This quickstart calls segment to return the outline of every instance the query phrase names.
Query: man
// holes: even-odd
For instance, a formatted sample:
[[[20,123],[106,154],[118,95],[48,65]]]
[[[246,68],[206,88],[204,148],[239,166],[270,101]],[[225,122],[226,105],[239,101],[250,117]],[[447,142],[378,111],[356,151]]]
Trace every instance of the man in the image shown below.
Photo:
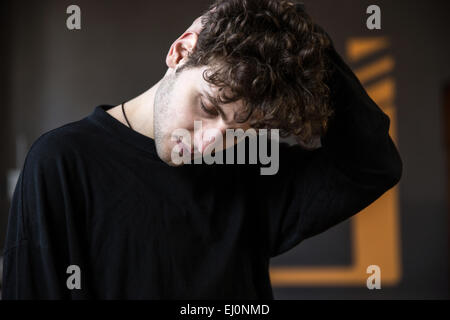
[[[359,212],[399,182],[402,172],[402,161],[389,133],[390,120],[368,96],[355,76],[335,50],[329,36],[311,20],[302,6],[286,1],[256,0],[215,1],[208,11],[172,44],[166,60],[167,74],[144,94],[126,103],[115,106],[99,106],[87,117],[43,134],[30,148],[15,191],[9,218],[4,260],[3,295],[5,299],[26,298],[74,299],[214,299],[218,298],[273,299],[269,273],[269,259],[294,247],[304,240],[326,230]],[[284,135],[295,135],[300,144],[290,146],[285,143],[279,145],[279,170],[273,175],[260,175],[260,164],[176,164],[173,155],[201,155],[229,129],[251,129],[277,128]],[[182,137],[172,134],[179,128],[190,134]],[[320,147],[311,149],[312,141],[320,139]],[[201,121],[201,130],[195,130],[194,121]],[[217,152],[231,150],[222,146]]]

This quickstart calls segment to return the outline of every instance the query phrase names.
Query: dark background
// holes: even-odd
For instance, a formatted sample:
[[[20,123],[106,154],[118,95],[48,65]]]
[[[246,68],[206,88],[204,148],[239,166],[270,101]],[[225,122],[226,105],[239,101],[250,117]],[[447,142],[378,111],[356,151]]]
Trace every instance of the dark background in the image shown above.
[[[118,104],[147,90],[163,76],[166,70],[165,57],[171,44],[208,5],[209,1],[80,0],[74,1],[55,0],[28,1],[0,1],[1,46],[0,55],[0,173],[0,248],[3,247],[9,204],[7,193],[7,172],[21,167],[28,148],[44,132],[86,116],[99,104]],[[387,35],[392,41],[391,52],[396,61],[394,76],[396,80],[397,142],[404,164],[404,173],[399,186],[400,198],[400,210],[402,278],[398,286],[374,290],[353,287],[273,288],[277,299],[306,299],[315,298],[338,299],[424,299],[449,297],[447,174],[447,151],[444,134],[444,88],[450,81],[449,1],[388,0],[380,1],[344,0],[305,0],[306,8],[315,20],[331,35],[339,52],[344,56],[345,42],[349,37]],[[319,265],[348,265],[352,262],[349,234],[351,224],[347,221],[314,238],[307,240],[294,250],[274,260],[273,264]],[[375,3],[382,9],[382,30],[372,31],[366,28],[366,7]],[[75,3],[81,8],[82,30],[72,32],[66,28],[66,7]]]

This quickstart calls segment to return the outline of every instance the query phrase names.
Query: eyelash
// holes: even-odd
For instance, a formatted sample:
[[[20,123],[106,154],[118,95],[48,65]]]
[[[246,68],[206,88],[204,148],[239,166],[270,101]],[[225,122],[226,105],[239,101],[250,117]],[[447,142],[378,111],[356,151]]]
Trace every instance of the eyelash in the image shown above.
[[[203,105],[203,101],[200,101],[200,103],[202,110],[206,113],[211,116],[217,116],[217,113],[206,108],[204,104]]]

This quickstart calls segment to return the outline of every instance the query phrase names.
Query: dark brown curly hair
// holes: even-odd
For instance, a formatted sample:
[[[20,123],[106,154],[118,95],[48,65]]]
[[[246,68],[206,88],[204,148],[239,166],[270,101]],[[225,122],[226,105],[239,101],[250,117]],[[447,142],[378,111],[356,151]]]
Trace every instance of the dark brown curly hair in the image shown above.
[[[204,80],[218,88],[219,96],[214,103],[225,104],[242,99],[244,110],[235,120],[240,123],[250,120],[251,126],[256,129],[267,128],[280,128],[280,136],[296,135],[303,142],[307,144],[316,136],[326,133],[329,118],[333,112],[329,104],[330,91],[325,81],[328,75],[328,61],[325,51],[330,45],[331,41],[324,31],[316,25],[305,11],[302,4],[286,0],[216,0],[202,16],[203,28],[199,35],[196,47],[189,56],[185,64],[178,71],[193,67],[208,66],[203,75]]]

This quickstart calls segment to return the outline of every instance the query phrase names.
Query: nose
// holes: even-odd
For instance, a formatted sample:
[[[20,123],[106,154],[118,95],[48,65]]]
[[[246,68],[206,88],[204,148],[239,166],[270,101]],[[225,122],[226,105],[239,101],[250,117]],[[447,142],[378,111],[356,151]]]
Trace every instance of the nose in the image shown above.
[[[225,133],[225,129],[222,130],[222,128],[218,129],[219,128],[215,128],[213,129],[209,129],[202,132],[201,137],[197,140],[198,142],[196,145],[197,150],[202,154],[204,153],[206,148],[210,145],[214,144],[217,139],[218,136],[221,135],[223,136]]]

